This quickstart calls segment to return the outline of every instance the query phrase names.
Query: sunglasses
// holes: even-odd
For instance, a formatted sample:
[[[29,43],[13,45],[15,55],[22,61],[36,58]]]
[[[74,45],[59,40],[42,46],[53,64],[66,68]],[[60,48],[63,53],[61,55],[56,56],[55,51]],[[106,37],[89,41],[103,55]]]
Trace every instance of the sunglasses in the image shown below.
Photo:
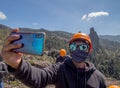
[[[77,45],[75,44],[70,44],[69,47],[70,50],[73,51],[77,50],[77,49],[84,52],[88,52],[89,50],[89,45],[85,43]]]

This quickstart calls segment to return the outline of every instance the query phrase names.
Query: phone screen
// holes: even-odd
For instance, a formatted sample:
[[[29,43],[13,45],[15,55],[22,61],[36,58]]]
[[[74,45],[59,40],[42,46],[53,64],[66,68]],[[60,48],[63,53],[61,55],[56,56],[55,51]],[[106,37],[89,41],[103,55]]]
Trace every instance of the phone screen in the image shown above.
[[[13,42],[14,44],[18,44],[18,43],[23,45],[23,47],[18,49],[14,49],[14,51],[19,52],[25,53],[28,54],[43,55],[44,49],[45,37],[45,33],[42,32],[38,33],[30,33],[19,32],[15,33],[12,33],[13,36],[13,34],[17,35],[15,34],[20,35],[20,39]]]

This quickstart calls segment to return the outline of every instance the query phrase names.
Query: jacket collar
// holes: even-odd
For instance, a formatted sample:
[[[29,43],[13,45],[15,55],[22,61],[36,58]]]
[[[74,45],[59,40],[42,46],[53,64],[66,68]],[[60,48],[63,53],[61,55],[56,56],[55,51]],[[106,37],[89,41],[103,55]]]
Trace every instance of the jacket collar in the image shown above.
[[[72,69],[78,71],[78,70],[72,61],[72,59],[68,58],[70,59],[66,59],[64,63],[64,64],[68,66]],[[84,72],[88,72],[92,70],[93,70],[97,69],[93,66],[95,65],[88,61],[85,61],[86,65],[86,67],[84,71]]]

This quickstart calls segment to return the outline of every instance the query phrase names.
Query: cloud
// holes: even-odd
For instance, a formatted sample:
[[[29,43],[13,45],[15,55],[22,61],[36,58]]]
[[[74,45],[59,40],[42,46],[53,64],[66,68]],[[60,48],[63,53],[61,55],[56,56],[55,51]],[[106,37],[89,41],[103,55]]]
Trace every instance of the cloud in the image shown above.
[[[0,20],[4,20],[8,18],[7,17],[4,13],[0,11]]]
[[[37,26],[39,24],[37,22],[33,22],[32,25]]]
[[[86,14],[82,16],[84,17],[80,18],[83,20],[87,20],[88,21],[92,19],[93,18],[99,17],[102,16],[109,16],[109,13],[107,12],[102,11],[100,12],[92,12],[87,15]]]
[[[86,13],[84,16],[83,14],[82,20],[85,20],[87,17]]]

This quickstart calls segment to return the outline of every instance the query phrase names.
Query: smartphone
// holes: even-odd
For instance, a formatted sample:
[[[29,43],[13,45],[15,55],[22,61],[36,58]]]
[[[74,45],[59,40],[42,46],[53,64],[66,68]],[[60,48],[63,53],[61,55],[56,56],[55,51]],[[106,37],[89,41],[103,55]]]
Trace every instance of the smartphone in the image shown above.
[[[45,42],[45,36],[46,36],[44,32],[37,32],[33,33],[32,31],[32,33],[24,32],[12,32],[11,35],[20,35],[20,39],[19,39],[15,41],[12,42],[15,44],[22,44],[22,47],[18,49],[14,49],[13,51],[17,52],[21,52],[27,54],[39,55],[43,55]]]

